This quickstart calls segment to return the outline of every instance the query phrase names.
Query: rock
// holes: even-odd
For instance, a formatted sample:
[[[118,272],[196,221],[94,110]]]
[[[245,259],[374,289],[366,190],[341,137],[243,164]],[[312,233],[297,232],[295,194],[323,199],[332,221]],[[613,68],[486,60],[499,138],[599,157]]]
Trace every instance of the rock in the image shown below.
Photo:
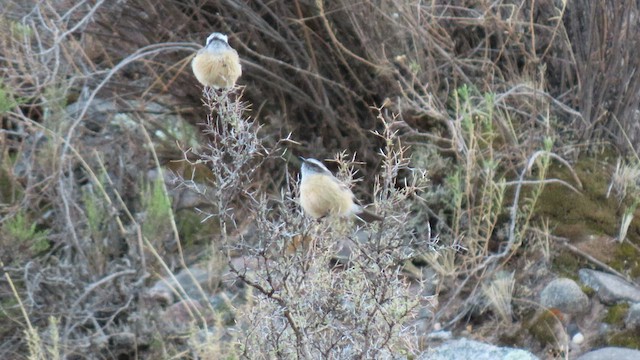
[[[232,353],[228,350],[223,350],[228,348],[235,339],[231,337],[225,329],[217,329],[210,327],[201,329],[191,334],[188,341],[189,351],[198,356],[193,358],[204,360],[223,359],[233,358]]]
[[[606,323],[600,323],[597,329],[597,334],[600,336],[606,336],[612,333],[613,331],[613,329],[611,325]]]
[[[432,332],[427,335],[427,339],[432,340],[439,340],[439,341],[452,339],[453,335],[451,331],[442,330],[438,330],[433,332]]]
[[[566,331],[567,335],[571,338],[571,343],[575,345],[579,345],[583,343],[585,339],[584,335],[582,333],[578,327],[576,323],[571,323],[567,325]]]
[[[172,304],[174,301],[174,295],[170,288],[161,280],[157,282],[152,287],[148,289],[144,292],[143,297],[149,304],[158,304],[162,306],[166,306]]]
[[[204,318],[203,314],[207,313],[206,309],[196,301],[189,299],[185,299],[170,306],[163,312],[159,319],[159,321],[162,325],[161,329],[167,333],[174,333],[187,331],[195,325],[200,319]]]
[[[567,278],[559,278],[550,282],[542,291],[540,299],[541,305],[547,308],[555,308],[566,314],[576,314],[584,312],[587,308],[589,303],[589,299],[582,291],[576,282]]]
[[[623,301],[634,302],[640,302],[640,288],[631,284],[620,277],[599,271],[587,269],[581,269],[579,272],[579,277],[584,284],[592,288],[597,292],[598,296],[603,303],[612,304]]]
[[[164,278],[156,282],[145,294],[145,298],[165,305],[171,304],[175,301],[174,297],[182,297],[181,292],[177,286],[178,283],[185,290],[187,297],[195,299],[207,299],[207,293],[219,285],[220,280],[220,276],[217,272],[193,267],[189,269],[184,269],[175,275],[175,280],[172,278]],[[203,295],[199,288],[202,288],[205,293]],[[194,278],[197,283],[194,282]]]
[[[437,347],[429,350],[420,355],[417,359],[426,360],[457,360],[462,359],[485,360],[537,360],[538,358],[529,352],[524,350],[509,348],[502,348],[492,345],[466,339],[461,339],[448,341]]]
[[[222,292],[210,298],[210,303],[216,315],[217,320],[222,324],[228,326],[234,326],[237,313],[236,306],[241,306],[246,304],[248,300],[247,297],[247,292],[241,289],[233,296],[229,296],[226,292]]]
[[[113,119],[114,115],[114,102],[96,97],[89,103],[90,91],[87,87],[84,87],[77,101],[67,106],[66,111],[69,116],[76,119],[84,110],[86,112],[84,117],[88,123],[89,127],[93,128],[97,126],[103,126],[110,123]]]
[[[625,324],[627,328],[632,329],[639,329],[640,331],[640,303],[636,303],[632,305],[631,305],[629,309],[628,310],[627,316],[625,319]]]
[[[607,347],[592,351],[584,354],[578,357],[576,360],[636,360],[640,359],[640,351],[631,349],[615,347]]]
[[[138,344],[136,334],[129,332],[119,332],[114,334],[110,337],[110,341],[116,349],[135,349]]]
[[[237,277],[236,272],[247,277],[251,280],[255,280],[254,277],[255,273],[261,269],[276,266],[271,260],[266,260],[262,258],[251,256],[241,256],[239,257],[235,257],[231,259],[229,264],[230,268],[226,270],[222,277],[224,282],[229,282],[233,283],[237,282]]]
[[[580,332],[578,332],[572,336],[571,341],[574,344],[579,345],[583,343],[585,339],[584,335]]]

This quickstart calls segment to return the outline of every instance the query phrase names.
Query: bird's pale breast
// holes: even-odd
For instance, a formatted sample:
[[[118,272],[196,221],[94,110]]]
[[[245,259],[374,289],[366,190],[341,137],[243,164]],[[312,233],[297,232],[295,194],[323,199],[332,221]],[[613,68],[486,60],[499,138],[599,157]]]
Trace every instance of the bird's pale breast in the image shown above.
[[[240,76],[242,72],[237,52],[232,49],[225,50],[220,53],[213,53],[203,48],[192,61],[192,66],[194,74],[199,82],[205,85],[218,88],[225,88],[232,87]]]
[[[345,216],[351,214],[354,205],[352,192],[340,184],[332,177],[324,175],[307,175],[301,183],[300,192],[300,202],[303,209],[307,214],[314,218],[320,218],[329,215]]]

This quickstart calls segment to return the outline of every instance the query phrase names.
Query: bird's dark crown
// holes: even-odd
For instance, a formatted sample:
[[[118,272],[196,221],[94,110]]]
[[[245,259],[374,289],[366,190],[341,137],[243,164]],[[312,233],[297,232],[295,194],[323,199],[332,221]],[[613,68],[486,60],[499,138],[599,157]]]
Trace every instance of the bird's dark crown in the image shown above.
[[[219,41],[223,42],[228,45],[228,36],[222,33],[217,32],[213,32],[215,33],[210,34],[206,41],[206,45],[208,45],[212,42],[215,41]]]
[[[316,173],[322,173],[332,175],[332,174],[324,164],[320,161],[316,159],[310,158],[306,158],[300,157],[303,162],[301,169],[303,173],[313,174]]]

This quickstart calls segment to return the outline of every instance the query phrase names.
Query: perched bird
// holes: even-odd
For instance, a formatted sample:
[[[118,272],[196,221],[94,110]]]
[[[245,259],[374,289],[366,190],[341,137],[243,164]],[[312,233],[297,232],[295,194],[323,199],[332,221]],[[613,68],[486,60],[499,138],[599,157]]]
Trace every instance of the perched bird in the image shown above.
[[[358,204],[352,191],[343,183],[338,180],[326,167],[323,163],[316,159],[299,157],[302,161],[301,171],[300,194],[300,203],[305,213],[311,217],[317,219],[327,216],[347,217],[354,216],[364,221],[369,222],[383,219],[381,217],[365,210]]]
[[[193,72],[198,81],[202,84],[216,89],[233,87],[242,73],[241,66],[238,54],[228,43],[228,37],[222,33],[214,32],[207,39],[205,47],[199,50],[191,62]]]

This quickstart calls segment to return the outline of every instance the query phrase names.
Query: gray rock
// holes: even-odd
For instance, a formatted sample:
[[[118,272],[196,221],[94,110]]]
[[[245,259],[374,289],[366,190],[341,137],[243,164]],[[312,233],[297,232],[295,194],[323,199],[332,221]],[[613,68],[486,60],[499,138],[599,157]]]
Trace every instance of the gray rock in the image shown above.
[[[129,332],[119,332],[113,334],[109,337],[109,341],[113,344],[116,349],[134,349],[138,346],[136,334]]]
[[[443,330],[440,330],[429,333],[427,336],[427,339],[432,340],[436,340],[440,341],[444,340],[448,340],[452,339],[453,335],[454,334],[450,331]]]
[[[636,360],[640,359],[640,351],[631,349],[615,347],[607,347],[586,353],[578,357],[576,360]]]
[[[89,88],[83,88],[78,101],[71,104],[66,108],[67,113],[70,117],[75,119],[85,110],[85,118],[97,123],[107,124],[113,119],[115,106],[114,102],[95,97],[90,103],[87,101],[90,96]]]
[[[205,308],[196,301],[189,299],[184,299],[170,306],[163,312],[159,318],[159,322],[161,326],[162,331],[166,333],[174,333],[186,331],[194,325],[199,320],[205,316],[202,315],[208,313]]]
[[[207,294],[217,287],[220,281],[220,275],[215,271],[211,271],[193,267],[191,268],[182,270],[173,277],[164,278],[158,281],[149,289],[145,293],[145,298],[163,305],[169,305],[180,298],[184,298],[184,294],[180,291],[180,286],[184,291],[189,299],[207,300]],[[206,292],[203,295],[202,291]]]
[[[587,308],[589,303],[589,299],[583,292],[576,282],[567,278],[559,278],[550,282],[542,291],[540,299],[541,305],[547,308],[555,308],[567,314],[576,314],[584,312]]]
[[[631,305],[628,311],[627,316],[625,320],[625,324],[627,328],[632,329],[640,329],[640,303],[636,303],[632,305]]]
[[[579,272],[579,277],[584,284],[592,288],[597,292],[598,296],[603,303],[612,304],[623,301],[634,302],[640,302],[640,288],[624,280],[617,276],[602,272],[588,269],[581,269]]]
[[[537,360],[538,358],[529,352],[524,350],[509,348],[502,348],[492,345],[466,339],[461,339],[449,341],[435,348],[429,350],[417,357],[422,360],[458,360],[462,359],[485,360]]]

